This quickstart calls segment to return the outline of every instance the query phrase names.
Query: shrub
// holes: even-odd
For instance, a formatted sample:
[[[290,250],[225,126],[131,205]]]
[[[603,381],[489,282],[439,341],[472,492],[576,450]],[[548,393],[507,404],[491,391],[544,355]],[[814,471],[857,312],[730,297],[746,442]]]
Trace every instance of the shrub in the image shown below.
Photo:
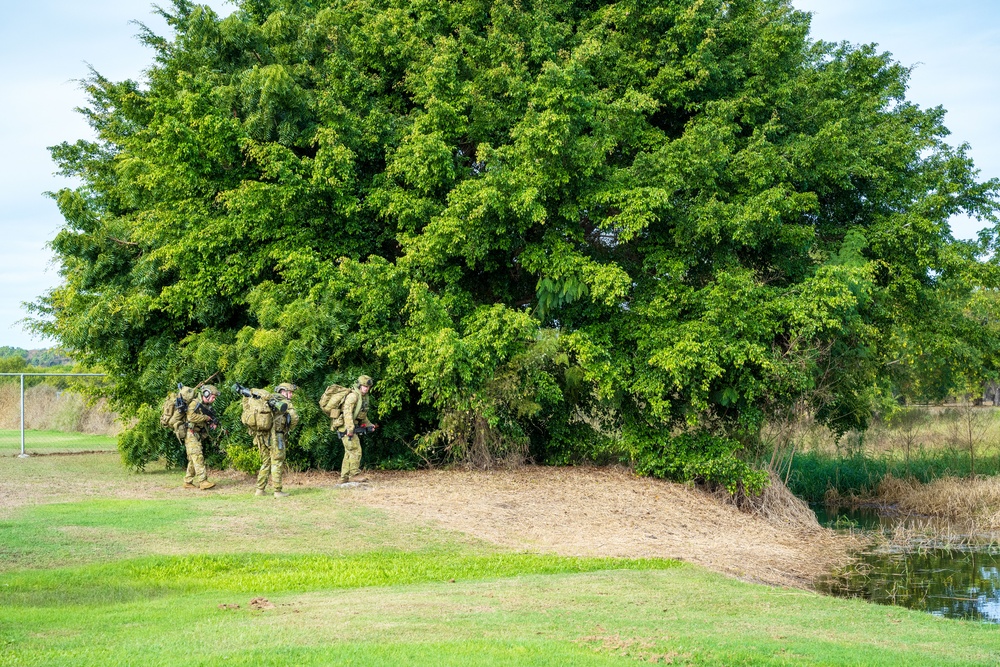
[[[742,447],[738,442],[706,432],[695,432],[670,436],[662,440],[651,437],[636,439],[635,468],[638,473],[682,482],[693,481],[723,486],[731,494],[759,495],[769,483],[767,472],[755,469],[736,455]]]

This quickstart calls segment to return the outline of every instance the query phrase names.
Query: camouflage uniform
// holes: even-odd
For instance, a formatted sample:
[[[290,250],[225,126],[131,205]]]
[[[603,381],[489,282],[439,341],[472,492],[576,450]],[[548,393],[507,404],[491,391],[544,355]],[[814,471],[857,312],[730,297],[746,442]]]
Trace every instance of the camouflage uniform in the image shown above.
[[[271,431],[267,432],[254,432],[253,437],[261,458],[261,467],[258,474],[257,483],[257,490],[262,494],[270,477],[276,493],[282,493],[282,481],[288,437],[289,433],[297,427],[299,418],[290,400],[281,398],[286,407],[284,414],[276,414],[273,418]],[[294,391],[297,387],[289,383],[282,383],[276,387],[277,390],[284,389],[290,392]]]
[[[371,388],[373,381],[369,376],[361,375],[355,385],[344,400],[342,411],[343,424],[341,430],[346,433],[342,440],[345,451],[341,472],[341,483],[348,482],[352,476],[356,476],[360,471],[360,464],[362,453],[359,436],[355,434],[351,435],[345,435],[354,431],[356,425],[366,424],[368,420],[367,414],[369,403],[369,395],[360,391],[362,384]]]
[[[185,486],[198,486],[203,489],[211,488],[215,484],[207,481],[207,470],[205,465],[202,444],[202,440],[207,434],[207,430],[212,419],[209,415],[203,413],[201,408],[203,398],[218,395],[218,391],[213,385],[206,385],[200,389],[199,395],[188,404],[186,416],[186,426],[187,432],[184,441],[188,462],[185,478]]]

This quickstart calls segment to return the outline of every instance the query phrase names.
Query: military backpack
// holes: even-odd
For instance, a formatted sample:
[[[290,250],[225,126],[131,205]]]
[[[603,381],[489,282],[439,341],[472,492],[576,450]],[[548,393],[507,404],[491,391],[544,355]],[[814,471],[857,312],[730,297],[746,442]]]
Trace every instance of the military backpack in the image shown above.
[[[165,399],[161,410],[160,425],[173,431],[179,426],[186,421],[186,416],[187,406],[197,395],[197,390],[193,388],[185,386],[180,386],[176,392],[171,392]]]
[[[272,395],[264,389],[250,389],[251,395],[242,397],[242,406],[241,421],[251,432],[269,432],[273,424],[273,416],[272,409],[268,402]]]
[[[342,409],[345,399],[353,389],[334,384],[327,387],[319,401],[319,406],[324,413],[333,420],[337,420],[342,418]]]

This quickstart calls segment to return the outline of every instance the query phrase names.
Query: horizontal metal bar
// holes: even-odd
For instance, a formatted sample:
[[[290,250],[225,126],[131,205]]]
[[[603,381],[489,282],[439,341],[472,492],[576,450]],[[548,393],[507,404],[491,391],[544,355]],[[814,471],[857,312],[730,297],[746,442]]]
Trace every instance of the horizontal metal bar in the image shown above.
[[[0,373],[0,376],[39,376],[62,377],[106,377],[108,374],[82,373]]]

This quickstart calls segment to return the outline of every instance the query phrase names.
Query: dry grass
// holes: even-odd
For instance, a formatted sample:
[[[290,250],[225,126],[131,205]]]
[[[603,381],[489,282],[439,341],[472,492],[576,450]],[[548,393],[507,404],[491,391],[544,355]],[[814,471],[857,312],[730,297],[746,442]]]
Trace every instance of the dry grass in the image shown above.
[[[968,450],[971,442],[976,457],[1000,453],[1000,407],[972,405],[967,403],[943,406],[917,406],[902,409],[888,419],[875,419],[866,432],[851,431],[838,436],[807,414],[796,415],[795,419],[767,423],[762,434],[763,440],[779,451],[782,447],[793,446],[798,451],[811,452],[840,456],[863,454],[874,456],[889,456],[903,460],[910,453],[948,449]]]
[[[880,502],[903,514],[916,514],[935,517],[958,523],[964,527],[974,527],[981,531],[1000,531],[1000,479],[994,477],[970,479],[961,479],[953,477],[942,478],[926,484],[887,476],[879,485],[877,496]]]
[[[886,527],[865,533],[867,545],[864,553],[885,553],[902,554],[925,553],[930,551],[947,550],[959,551],[972,550],[976,551],[993,550],[1000,544],[1000,533],[973,525],[969,526],[923,517],[910,517],[890,527]]]
[[[573,556],[653,557],[682,559],[743,580],[809,589],[817,577],[849,561],[849,553],[860,546],[858,539],[818,527],[814,516],[802,517],[800,504],[794,511],[772,512],[767,519],[741,511],[732,504],[691,486],[636,476],[621,468],[558,468],[527,466],[510,471],[441,470],[369,473],[370,484],[351,489],[337,489],[339,474],[313,471],[287,473],[284,488],[292,494],[288,500],[315,498],[307,489],[336,493],[338,503],[380,509],[409,527],[434,526],[518,550]],[[26,505],[101,498],[140,499],[237,495],[252,497],[255,479],[234,471],[210,471],[210,478],[219,484],[212,492],[191,492],[181,488],[182,471],[127,473],[112,453],[85,456],[37,457],[24,462],[15,458],[0,460],[0,520]],[[225,534],[242,535],[257,530],[275,533],[271,523],[246,525],[238,516],[222,517],[217,528]],[[787,492],[778,491],[783,497],[769,501],[775,507],[788,508]],[[324,502],[316,508],[327,516],[332,504]]]
[[[749,581],[808,588],[817,576],[847,562],[847,553],[858,546],[856,539],[819,527],[812,512],[785,492],[778,491],[766,502],[771,512],[767,519],[740,511],[736,507],[694,487],[636,476],[621,468],[555,468],[527,466],[513,470],[478,471],[464,470],[373,473],[371,487],[352,492],[354,502],[382,509],[405,520],[428,521],[510,548],[578,556],[647,557],[677,558]],[[319,473],[307,476],[313,484],[320,480]]]
[[[714,495],[721,503],[734,505],[744,512],[779,525],[795,527],[805,530],[814,530],[820,528],[815,514],[805,501],[795,496],[775,472],[770,471],[770,484],[760,496],[734,496],[724,489],[719,489]]]
[[[24,410],[25,428],[36,430],[52,430],[70,432],[81,432],[86,434],[115,436],[122,430],[116,415],[108,410],[106,398],[91,404],[80,394],[67,390],[60,390],[49,384],[40,384],[26,388]],[[20,387],[14,383],[0,384],[0,429],[20,429]]]

